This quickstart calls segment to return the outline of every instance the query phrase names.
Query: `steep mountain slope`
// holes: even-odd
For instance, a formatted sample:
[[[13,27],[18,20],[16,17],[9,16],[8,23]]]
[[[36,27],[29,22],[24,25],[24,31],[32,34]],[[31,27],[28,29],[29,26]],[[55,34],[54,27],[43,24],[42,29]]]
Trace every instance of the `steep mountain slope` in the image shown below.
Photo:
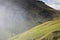
[[[13,30],[12,32],[17,34],[25,31],[31,29],[34,26],[38,25],[38,24],[41,24],[43,23],[50,20],[53,20],[53,18],[55,18],[56,17],[56,12],[55,9],[52,8],[48,6],[43,2],[42,1],[37,1],[37,0],[21,0],[19,1],[19,0],[16,0],[15,2],[13,1],[15,3],[19,4],[17,6],[21,7],[22,6],[22,7],[25,10],[25,13],[22,13],[22,15],[24,19],[23,19],[24,22],[22,22],[24,24],[24,26],[21,26],[22,28],[20,28],[20,26],[17,24],[17,27],[16,26],[12,28],[11,30]],[[16,28],[16,30],[14,30]],[[20,4],[22,4],[20,5]],[[16,31],[18,31],[16,32]],[[20,11],[20,10],[19,11]],[[21,30],[20,29],[21,29]]]
[[[50,7],[43,2],[42,1],[34,0],[0,0],[0,9],[1,7],[0,12],[0,32],[1,32],[0,35],[1,35],[0,40],[7,40],[8,37],[14,36],[18,34],[22,34],[21,33],[26,31],[36,26],[37,25],[42,24],[47,21],[53,20],[55,18],[56,19],[58,17],[57,14],[59,15],[56,10]],[[3,31],[1,31],[1,30],[2,30]]]
[[[33,27],[31,26],[35,26],[39,24],[43,24],[45,22],[57,19],[59,19],[59,17],[60,13],[56,10],[50,7],[43,2],[41,1],[31,0],[26,2],[30,5],[28,5],[26,10],[29,12],[25,14],[27,15],[24,15],[26,22],[25,22],[27,26],[31,27],[30,29]],[[28,30],[29,30],[29,29],[28,28]]]

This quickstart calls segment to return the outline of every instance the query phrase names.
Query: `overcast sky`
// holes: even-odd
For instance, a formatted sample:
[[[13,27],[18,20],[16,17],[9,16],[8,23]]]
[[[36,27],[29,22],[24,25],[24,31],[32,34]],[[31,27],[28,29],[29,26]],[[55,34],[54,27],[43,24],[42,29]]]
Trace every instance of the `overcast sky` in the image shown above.
[[[58,10],[60,10],[60,0],[41,0],[43,1],[48,5]]]

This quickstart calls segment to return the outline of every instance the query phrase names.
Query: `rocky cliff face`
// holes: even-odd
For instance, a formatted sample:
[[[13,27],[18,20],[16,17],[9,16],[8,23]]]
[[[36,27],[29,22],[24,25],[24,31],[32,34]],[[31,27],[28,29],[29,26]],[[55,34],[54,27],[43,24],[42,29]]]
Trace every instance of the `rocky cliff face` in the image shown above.
[[[55,17],[56,12],[54,11],[55,9],[54,9],[45,4],[44,2],[41,1],[38,1],[38,0],[20,0],[20,1],[18,0],[13,3],[18,3],[17,7],[19,5],[19,8],[22,8],[25,11],[22,13],[19,12],[19,14],[21,14],[23,19],[23,21],[21,26],[19,25],[19,26],[17,25],[18,27],[16,27],[17,29],[16,30],[19,31],[17,33],[19,32],[20,33],[20,31],[22,32],[24,31],[27,30],[33,27],[34,26],[38,25],[38,24],[41,24],[47,21],[46,21],[53,20],[53,18]],[[21,28],[21,30],[20,31],[18,30],[18,28],[20,29]],[[12,29],[13,31],[12,32],[15,32],[15,30]],[[19,11],[21,11],[19,10]],[[19,19],[19,18],[18,18]],[[21,23],[21,22],[20,22]],[[23,25],[23,26],[22,25]],[[22,30],[22,31],[21,30]]]
[[[36,25],[41,24],[47,21],[52,20],[55,16],[54,14],[57,13],[54,11],[54,9],[48,6],[43,2],[42,1],[38,1],[38,0],[0,0],[0,30],[2,30],[2,31],[0,31],[1,32],[0,35],[5,35],[1,37],[0,40],[4,40],[8,38],[7,34],[9,34],[10,36],[12,35],[12,36],[16,34],[21,33],[32,28],[33,26],[36,26]],[[2,33],[4,33],[2,34]],[[10,34],[12,34],[10,35]]]
[[[26,20],[29,22],[31,22],[31,25],[33,24],[33,26],[39,24],[40,24],[49,20],[51,20],[55,17],[56,11],[55,13],[55,9],[52,8],[45,4],[44,2],[36,0],[32,0],[28,1],[30,5],[29,4],[27,11],[28,9],[28,13],[26,15]],[[32,2],[31,3],[31,1],[32,1]],[[29,25],[30,25],[30,24],[29,24]]]

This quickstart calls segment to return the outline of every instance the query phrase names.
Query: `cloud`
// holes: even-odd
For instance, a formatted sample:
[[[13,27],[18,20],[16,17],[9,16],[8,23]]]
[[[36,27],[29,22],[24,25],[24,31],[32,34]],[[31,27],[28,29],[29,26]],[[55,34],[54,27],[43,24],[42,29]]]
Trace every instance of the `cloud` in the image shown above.
[[[57,10],[60,10],[60,5],[52,4],[48,4],[49,6]]]
[[[55,9],[60,10],[60,0],[40,0],[44,2],[49,6]]]
[[[57,2],[58,4],[60,1],[60,0],[49,0],[55,3]]]
[[[48,0],[47,6],[48,5],[55,9],[60,10],[60,0]]]

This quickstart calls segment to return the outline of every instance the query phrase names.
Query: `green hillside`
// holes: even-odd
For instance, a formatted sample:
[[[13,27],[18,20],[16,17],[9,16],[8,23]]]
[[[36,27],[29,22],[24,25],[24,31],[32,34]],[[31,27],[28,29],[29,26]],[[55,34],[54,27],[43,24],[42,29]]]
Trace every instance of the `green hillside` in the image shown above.
[[[60,29],[60,12],[59,12],[60,10],[59,11],[52,8],[47,5],[44,2],[41,1],[34,1],[30,4],[30,7],[28,7],[28,13],[26,15],[27,18],[26,18],[26,21],[28,21],[28,22],[26,22],[26,24],[31,27],[31,26],[34,26],[32,28],[30,28],[31,30],[28,29],[28,30],[26,30],[27,32],[24,32],[24,33],[17,35],[15,37],[13,37],[10,39],[9,40],[36,40],[34,38],[36,38],[37,40],[41,40],[41,38],[44,38],[46,36],[46,38],[48,38],[47,40],[52,40],[52,39],[49,38],[49,36],[52,37],[52,36],[49,35],[49,36],[46,36],[46,33],[48,34],[53,31],[53,29],[55,30],[55,29]],[[45,25],[43,25],[45,22],[53,21]],[[57,24],[55,23],[56,21],[53,20],[56,20],[56,18],[59,23],[57,23]],[[41,25],[42,24],[43,26],[36,26],[36,25]],[[41,29],[41,31],[40,31],[40,27],[45,29]],[[41,33],[41,36],[39,36],[40,34],[39,33]],[[42,39],[42,40],[46,40],[46,39]],[[52,23],[51,25],[49,24]],[[44,27],[46,27],[46,29]],[[52,29],[51,31],[50,29]],[[46,32],[44,30],[46,30]],[[49,30],[48,32],[47,30]],[[42,35],[43,37],[41,37]],[[60,32],[59,35],[60,35]],[[28,30],[30,30],[28,31]],[[55,36],[53,35],[53,36]],[[29,37],[31,37],[29,38]],[[31,0],[32,1],[32,0]],[[30,2],[30,1],[29,1]],[[58,20],[59,20],[59,21]],[[56,25],[55,25],[56,24]],[[49,25],[49,26],[48,26]],[[35,26],[36,26],[36,27]],[[54,26],[55,26],[55,27]],[[50,27],[51,27],[51,28]],[[35,28],[36,28],[36,29]],[[50,29],[49,29],[50,28]],[[42,33],[41,33],[42,32]],[[44,32],[44,33],[43,33]],[[45,33],[45,34],[44,33]],[[43,35],[44,35],[44,36]],[[36,37],[37,36],[37,37]],[[39,37],[38,37],[39,36]],[[40,38],[41,37],[41,38]],[[30,39],[31,38],[31,39]],[[54,39],[53,40],[54,40]]]

